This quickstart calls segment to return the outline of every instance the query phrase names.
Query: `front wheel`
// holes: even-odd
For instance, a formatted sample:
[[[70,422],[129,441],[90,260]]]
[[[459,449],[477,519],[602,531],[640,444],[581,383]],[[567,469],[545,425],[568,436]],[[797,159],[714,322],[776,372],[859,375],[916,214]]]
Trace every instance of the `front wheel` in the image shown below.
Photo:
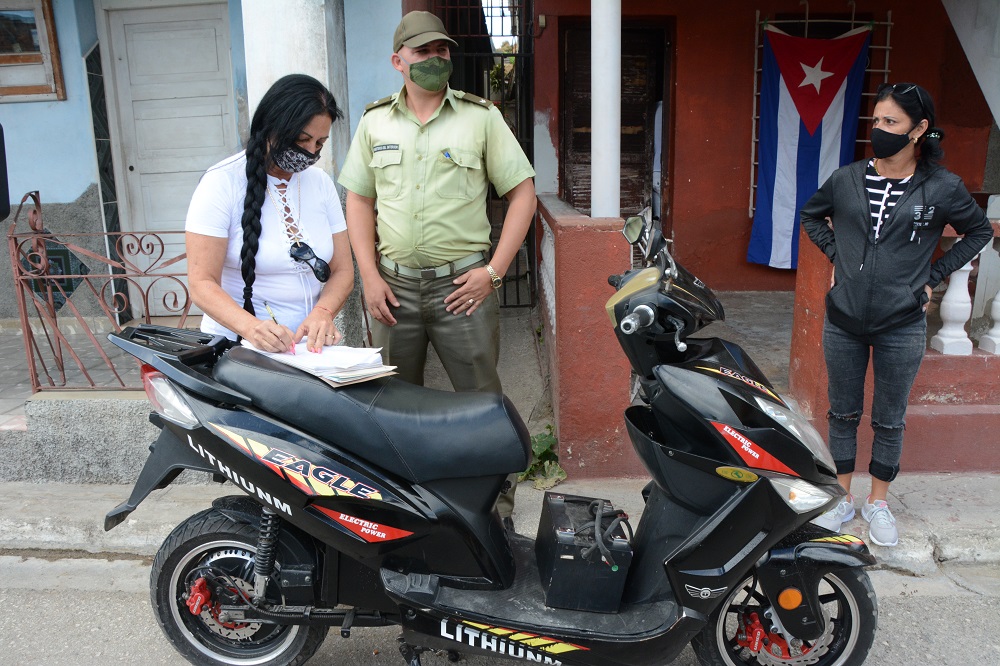
[[[825,632],[815,640],[804,641],[789,635],[781,626],[755,576],[749,577],[736,587],[712,615],[708,623],[692,641],[692,646],[702,666],[783,666],[813,664],[820,666],[860,666],[865,660],[873,642],[877,624],[877,607],[876,596],[867,573],[859,569],[848,569],[825,575],[819,585],[819,597],[825,620]],[[755,629],[762,629],[764,637],[756,651],[752,649],[753,640],[749,638]]]
[[[325,638],[328,628],[320,626],[282,625],[253,622],[230,622],[219,615],[219,603],[214,600],[204,605],[199,614],[195,616],[188,606],[188,598],[198,578],[207,572],[216,578],[225,580],[232,593],[252,595],[254,560],[256,552],[257,531],[253,526],[233,521],[215,509],[209,509],[193,516],[176,527],[161,546],[154,560],[151,575],[151,600],[157,620],[168,639],[182,656],[193,664],[219,666],[296,666],[304,663],[315,653]],[[276,562],[274,575],[266,590],[269,601],[280,602],[277,580],[281,562]]]

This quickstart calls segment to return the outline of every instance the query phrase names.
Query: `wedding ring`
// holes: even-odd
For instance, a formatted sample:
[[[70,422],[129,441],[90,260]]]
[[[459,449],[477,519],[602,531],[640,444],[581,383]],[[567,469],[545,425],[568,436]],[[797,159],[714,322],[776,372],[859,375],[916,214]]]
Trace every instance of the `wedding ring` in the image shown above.
[[[469,299],[468,304],[471,305],[475,304],[475,299]]]

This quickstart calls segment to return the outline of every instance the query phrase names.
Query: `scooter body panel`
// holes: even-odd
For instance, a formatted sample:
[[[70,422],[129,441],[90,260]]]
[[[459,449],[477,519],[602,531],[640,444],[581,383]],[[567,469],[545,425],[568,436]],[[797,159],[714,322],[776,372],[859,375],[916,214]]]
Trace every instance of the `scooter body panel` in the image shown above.
[[[308,534],[375,570],[385,566],[447,577],[459,585],[475,587],[501,587],[513,578],[513,560],[498,519],[471,519],[481,512],[456,509],[426,487],[392,479],[368,463],[284,425],[269,416],[249,411],[222,408],[189,395],[186,399],[204,426],[189,430],[167,422],[142,475],[157,479],[150,487],[161,485],[177,464],[165,469],[163,460],[184,461],[180,466],[219,475]],[[503,479],[472,478],[452,481],[451,495],[488,495],[491,485],[498,491]],[[173,455],[154,455],[157,448],[173,450]],[[137,504],[145,496],[132,499]]]

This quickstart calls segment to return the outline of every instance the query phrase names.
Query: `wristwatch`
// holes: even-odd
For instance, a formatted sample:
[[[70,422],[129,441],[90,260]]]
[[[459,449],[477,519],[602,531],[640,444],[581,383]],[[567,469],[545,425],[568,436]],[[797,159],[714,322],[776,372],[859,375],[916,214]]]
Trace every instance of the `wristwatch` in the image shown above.
[[[502,285],[502,279],[491,265],[487,264],[485,267],[489,274],[491,282],[492,287],[495,289],[499,289]]]

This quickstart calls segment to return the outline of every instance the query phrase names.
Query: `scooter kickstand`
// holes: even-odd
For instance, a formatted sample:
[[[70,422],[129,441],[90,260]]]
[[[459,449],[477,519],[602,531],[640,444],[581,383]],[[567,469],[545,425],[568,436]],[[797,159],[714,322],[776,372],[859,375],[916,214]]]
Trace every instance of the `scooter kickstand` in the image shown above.
[[[424,652],[426,648],[411,645],[405,642],[404,636],[400,636],[396,639],[399,643],[399,650],[403,658],[407,662],[407,666],[421,666],[420,653]]]
[[[342,638],[350,638],[351,634],[351,630],[356,614],[356,607],[353,607],[348,610],[342,623],[340,631]]]

